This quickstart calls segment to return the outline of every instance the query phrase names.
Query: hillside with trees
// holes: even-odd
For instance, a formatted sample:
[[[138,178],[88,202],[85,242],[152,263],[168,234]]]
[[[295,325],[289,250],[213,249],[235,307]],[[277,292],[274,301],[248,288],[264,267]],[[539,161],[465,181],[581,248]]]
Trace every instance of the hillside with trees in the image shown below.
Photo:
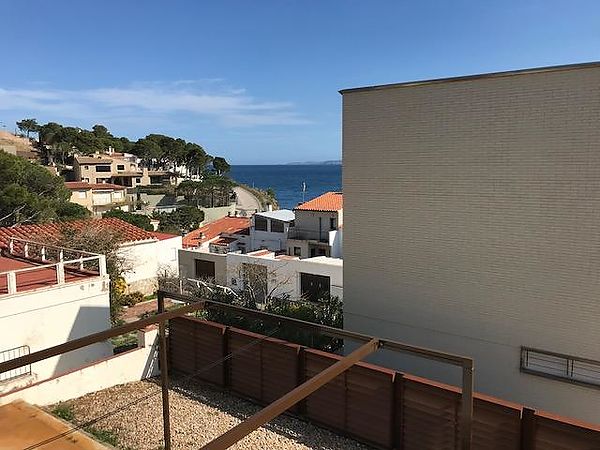
[[[75,153],[86,155],[107,151],[110,147],[117,152],[131,153],[141,159],[144,166],[150,169],[172,170],[177,166],[185,166],[188,170],[188,176],[200,175],[204,172],[206,167],[212,164],[216,174],[223,175],[229,172],[230,166],[223,157],[209,155],[201,145],[181,139],[159,134],[150,134],[133,142],[126,137],[114,136],[104,125],[98,124],[93,126],[91,130],[76,127],[64,126],[55,122],[51,122],[41,125],[37,124],[36,119],[25,119],[17,123],[20,130],[28,136],[33,132],[38,132],[41,154],[45,163],[66,164],[70,156]]]
[[[61,178],[50,173],[47,169],[20,157],[0,152],[0,226],[12,226],[18,224],[37,223],[58,220],[66,220],[82,218],[90,216],[88,210],[79,205],[69,202],[71,193],[65,186]]]

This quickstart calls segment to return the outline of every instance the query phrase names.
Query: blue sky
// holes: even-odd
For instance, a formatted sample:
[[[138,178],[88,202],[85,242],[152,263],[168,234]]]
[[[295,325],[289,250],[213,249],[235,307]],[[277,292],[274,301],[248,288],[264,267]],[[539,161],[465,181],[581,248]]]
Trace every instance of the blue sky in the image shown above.
[[[12,128],[16,120],[26,117],[84,127],[102,122],[115,134],[135,139],[155,131],[203,144],[210,154],[222,155],[235,164],[251,164],[338,159],[341,154],[341,88],[523,68],[600,60],[600,2],[594,1],[350,1],[130,1],[0,0],[0,47],[0,122]]]

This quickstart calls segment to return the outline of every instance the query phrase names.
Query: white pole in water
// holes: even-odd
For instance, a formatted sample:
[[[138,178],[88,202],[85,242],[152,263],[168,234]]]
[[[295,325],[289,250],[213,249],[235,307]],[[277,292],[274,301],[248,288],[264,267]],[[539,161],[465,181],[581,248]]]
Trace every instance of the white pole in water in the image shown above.
[[[304,180],[302,184],[302,201],[304,204],[305,200],[306,184]]]

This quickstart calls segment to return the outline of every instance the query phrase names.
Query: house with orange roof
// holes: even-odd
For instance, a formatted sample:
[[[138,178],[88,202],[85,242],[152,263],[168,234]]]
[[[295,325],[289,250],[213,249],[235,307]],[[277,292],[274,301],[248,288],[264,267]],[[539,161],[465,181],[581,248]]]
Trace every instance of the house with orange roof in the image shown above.
[[[59,241],[67,229],[82,232],[105,231],[115,235],[120,241],[119,253],[125,262],[126,268],[124,278],[130,291],[138,291],[144,294],[152,294],[157,288],[157,274],[166,272],[170,275],[178,275],[178,251],[182,246],[182,237],[165,233],[151,232],[142,229],[117,218],[93,218],[59,223],[34,224],[0,228],[0,248],[8,248],[11,238],[30,239],[40,242],[55,243]]]
[[[304,258],[322,256],[341,258],[343,254],[342,249],[343,203],[343,194],[339,192],[328,192],[301,204],[294,209],[295,216],[294,227],[290,228],[287,241],[287,254]]]

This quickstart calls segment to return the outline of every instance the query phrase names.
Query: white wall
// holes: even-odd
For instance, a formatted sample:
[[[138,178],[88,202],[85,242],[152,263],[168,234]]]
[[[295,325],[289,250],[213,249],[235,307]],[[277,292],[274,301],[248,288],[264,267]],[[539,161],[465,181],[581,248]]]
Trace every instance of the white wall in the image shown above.
[[[277,286],[274,295],[290,295],[292,299],[299,299],[301,295],[300,273],[308,273],[330,277],[331,294],[343,298],[343,260],[322,257],[303,259],[281,259],[258,257],[246,254],[239,254],[229,253],[227,257],[228,286],[234,289],[243,285],[241,270],[244,263],[263,265],[267,267],[269,291]],[[236,278],[236,285],[232,283],[232,278]]]
[[[16,400],[23,400],[29,403],[43,406],[73,399],[81,396],[117,385],[145,379],[159,374],[158,359],[157,328],[149,328],[144,331],[138,331],[138,348],[116,355],[108,357],[92,364],[76,368],[68,373],[63,375],[39,381],[34,384],[12,392],[0,392],[0,405],[9,403]]]
[[[344,304],[344,326],[353,330],[474,357],[476,388],[479,392],[593,422],[600,422],[600,390],[519,372],[521,345],[600,361],[600,314],[598,291],[600,232],[600,154],[597,150],[600,139],[600,66],[412,85],[343,93],[343,165],[346,292]],[[456,378],[440,367],[421,361],[389,357],[386,362],[401,370],[442,381],[456,382]]]
[[[124,278],[132,291],[139,291],[145,294],[149,294],[153,293],[157,286],[157,275],[160,269],[167,268],[177,273],[179,266],[177,259],[177,252],[182,246],[182,239],[179,235],[172,238],[161,240],[143,241],[139,241],[122,245],[119,250],[119,254],[124,260],[126,266],[129,270],[124,274]]]
[[[182,236],[175,236],[172,238],[160,240],[156,244],[156,250],[157,254],[158,268],[162,271],[166,269],[176,276],[179,274],[178,254],[178,250],[182,248]]]
[[[25,345],[29,345],[31,353],[110,328],[109,287],[109,280],[107,276],[90,278],[80,281],[0,297],[0,351]],[[27,381],[43,379],[113,354],[110,343],[100,343],[36,363],[32,365],[32,377]],[[7,383],[0,383],[0,393],[9,388]]]

